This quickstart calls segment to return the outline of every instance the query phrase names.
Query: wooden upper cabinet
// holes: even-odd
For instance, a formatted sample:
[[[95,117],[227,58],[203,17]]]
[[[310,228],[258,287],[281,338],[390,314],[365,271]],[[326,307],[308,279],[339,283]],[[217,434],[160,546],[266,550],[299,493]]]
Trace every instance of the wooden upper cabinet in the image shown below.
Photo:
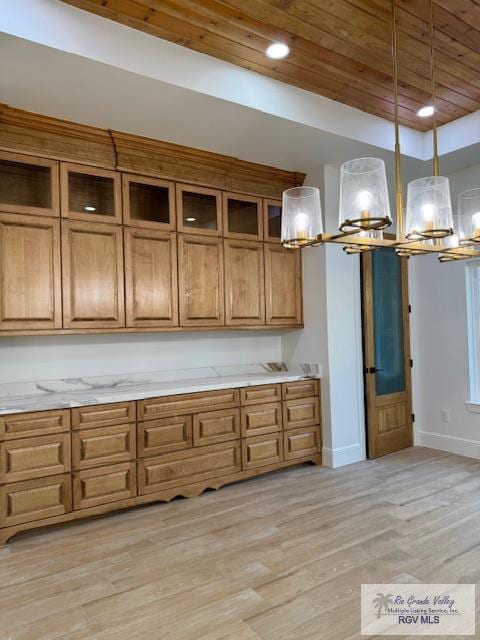
[[[59,221],[52,218],[0,213],[0,330],[37,330],[62,328],[61,310],[60,234]]]
[[[265,259],[266,320],[267,325],[302,325],[302,290],[301,267],[301,255],[299,250],[284,249],[280,244],[264,244]]]
[[[64,328],[117,328],[125,326],[124,305],[123,256],[122,228],[112,225],[72,221],[63,221],[62,226],[62,259]]]
[[[179,234],[178,239],[179,295],[180,326],[218,326],[224,324],[224,282],[223,259],[223,242],[221,238]]]
[[[178,231],[195,234],[220,236],[222,232],[222,200],[221,191],[213,189],[184,184],[176,184],[177,227]]]
[[[154,178],[144,177],[131,174],[122,174],[123,218],[124,224],[130,226],[162,230],[172,230],[176,228],[175,209],[175,188],[174,183]]]
[[[165,327],[178,325],[177,251],[176,234],[167,232],[142,229],[124,228],[125,254],[126,310],[126,321],[128,327]]]
[[[49,216],[59,216],[59,162],[43,158],[38,158],[26,155],[6,152],[0,152],[0,210],[7,212]]]
[[[225,291],[226,325],[265,325],[264,266],[263,243],[241,240],[224,240],[225,266]]]
[[[263,222],[262,199],[251,196],[240,194],[224,192],[223,197],[224,237],[229,237],[250,240],[254,239],[261,240],[263,237]]]
[[[281,228],[282,206],[282,200],[263,199],[264,223],[264,240],[270,242],[281,243]]]
[[[69,163],[61,163],[61,213],[62,217],[81,220],[121,224],[122,220],[121,203],[121,177],[119,173],[114,171]]]

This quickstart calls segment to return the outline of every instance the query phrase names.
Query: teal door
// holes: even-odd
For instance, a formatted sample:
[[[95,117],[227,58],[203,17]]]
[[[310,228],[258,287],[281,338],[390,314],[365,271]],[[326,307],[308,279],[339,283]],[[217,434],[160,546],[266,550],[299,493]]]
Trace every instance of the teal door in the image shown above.
[[[373,458],[411,446],[413,442],[412,429],[408,294],[408,280],[407,259],[397,257],[394,249],[382,248],[362,255],[364,353],[367,436],[369,458]]]

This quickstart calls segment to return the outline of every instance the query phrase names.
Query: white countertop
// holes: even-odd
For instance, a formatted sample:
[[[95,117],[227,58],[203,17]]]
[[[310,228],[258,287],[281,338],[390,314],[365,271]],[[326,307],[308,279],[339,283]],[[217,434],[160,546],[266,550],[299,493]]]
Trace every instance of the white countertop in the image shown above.
[[[321,377],[319,365],[294,363],[268,363],[264,364],[238,365],[140,373],[117,375],[0,384],[0,415],[119,402],[154,397],[285,382]]]

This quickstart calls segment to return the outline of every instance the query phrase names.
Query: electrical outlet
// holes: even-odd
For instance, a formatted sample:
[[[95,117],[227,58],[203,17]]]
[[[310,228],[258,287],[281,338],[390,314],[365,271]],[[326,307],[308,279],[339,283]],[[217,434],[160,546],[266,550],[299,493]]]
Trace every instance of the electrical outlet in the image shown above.
[[[440,412],[441,420],[443,423],[449,423],[450,421],[450,415],[449,411],[445,410],[441,410]]]

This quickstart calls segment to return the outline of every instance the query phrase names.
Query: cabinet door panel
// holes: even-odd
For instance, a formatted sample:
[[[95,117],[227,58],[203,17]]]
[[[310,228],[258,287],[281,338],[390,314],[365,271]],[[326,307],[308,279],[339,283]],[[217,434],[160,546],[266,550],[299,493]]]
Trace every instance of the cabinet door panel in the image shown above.
[[[241,465],[240,444],[236,441],[195,448],[188,450],[164,455],[139,461],[138,468],[139,494],[143,495],[170,488],[202,481],[211,478],[219,477],[240,471]]]
[[[123,425],[78,431],[74,431],[72,435],[72,462],[74,470],[77,470],[131,460],[136,458],[136,432],[135,425]]]
[[[283,402],[283,409],[284,429],[286,430],[310,426],[314,426],[319,424],[320,419],[319,398],[304,398],[306,399],[289,400]]]
[[[78,510],[127,499],[136,496],[136,471],[134,461],[110,466],[84,470],[73,474],[73,510]]]
[[[269,402],[280,401],[281,399],[281,384],[274,384],[272,385],[263,385],[240,388],[241,405],[245,405],[260,404]]]
[[[265,325],[264,267],[263,243],[238,240],[224,240],[225,264],[226,317],[226,325]]]
[[[72,429],[81,429],[94,428],[104,426],[114,426],[135,421],[136,417],[136,405],[135,401],[129,401],[116,403],[92,406],[85,406],[72,409]]]
[[[281,402],[269,404],[248,406],[249,407],[242,407],[242,437],[261,435],[279,431],[282,429],[282,411]]]
[[[122,174],[123,196],[123,218],[124,224],[129,226],[155,229],[171,230],[176,228],[175,209],[175,188],[174,183],[148,177],[140,176],[133,174]]]
[[[320,449],[319,427],[315,426],[291,430],[284,433],[284,445],[285,459],[288,460],[299,458],[318,453]]]
[[[280,244],[265,244],[265,278],[266,300],[266,323],[270,325],[302,325],[302,291],[301,268],[301,255],[299,250],[284,249]]]
[[[125,229],[125,267],[126,289],[126,309],[127,327],[150,327],[173,326],[178,325],[177,250],[176,243],[176,234],[151,230]]]
[[[8,440],[60,433],[70,431],[70,410],[50,410],[52,411],[32,412],[0,416],[0,441],[4,440]]]
[[[242,468],[245,470],[252,468],[264,466],[278,463],[284,461],[283,448],[283,441],[282,434],[278,433],[263,435],[242,439]]]
[[[226,441],[238,439],[240,436],[240,414],[239,409],[230,409],[228,410],[214,411],[197,414],[193,416],[193,442],[194,446],[200,446],[208,444],[213,444]]]
[[[172,416],[172,417],[157,419],[144,423],[140,422],[137,427],[138,431],[137,450],[139,458],[154,456],[174,451],[186,449],[192,447],[192,416]]]
[[[123,255],[122,229],[113,225],[105,225],[94,223],[62,221],[62,262],[64,305],[64,328],[112,328],[125,326],[124,308]]]
[[[31,156],[7,152],[0,152],[0,210],[7,212],[49,216],[59,216],[59,163],[45,158],[36,158]]]
[[[72,510],[72,500],[71,479],[70,474],[62,475],[10,484],[0,487],[0,527],[6,527],[66,514]]]
[[[61,192],[61,215],[68,218],[105,223],[121,224],[122,220],[121,201],[121,174],[115,171],[68,163],[61,163],[60,170]]]
[[[206,411],[216,409],[227,409],[235,407],[239,404],[239,389],[226,389],[218,391],[201,392],[145,399],[138,402],[138,420],[148,420],[160,417],[173,416]]]
[[[0,483],[8,483],[48,476],[70,471],[71,467],[70,433],[8,441],[0,443]]]
[[[26,216],[14,214],[0,214],[0,330],[28,330],[61,328],[61,284],[60,261],[60,234],[59,221],[38,216]]]
[[[181,326],[218,326],[224,324],[224,285],[222,240],[218,238],[180,234],[178,238],[179,264],[179,287],[180,321]]]
[[[285,400],[291,400],[306,397],[317,397],[319,393],[318,384],[318,380],[314,379],[305,380],[283,383],[282,386],[282,398]]]

